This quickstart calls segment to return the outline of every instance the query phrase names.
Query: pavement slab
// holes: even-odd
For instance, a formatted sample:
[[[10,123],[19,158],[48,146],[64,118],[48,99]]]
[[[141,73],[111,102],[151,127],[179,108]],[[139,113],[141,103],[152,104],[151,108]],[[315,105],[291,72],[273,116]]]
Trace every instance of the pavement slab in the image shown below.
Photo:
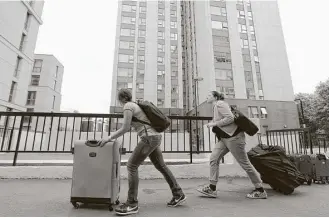
[[[140,209],[139,213],[132,216],[155,217],[168,217],[179,216],[183,217],[218,216],[233,216],[256,217],[261,216],[274,217],[283,216],[287,217],[304,216],[328,216],[329,212],[329,185],[314,184],[310,186],[299,186],[292,195],[286,196],[275,192],[266,186],[269,197],[267,200],[254,200],[246,199],[245,195],[252,189],[252,185],[248,179],[238,178],[221,178],[218,184],[218,199],[202,198],[195,189],[199,186],[207,183],[207,179],[179,179],[178,182],[182,186],[187,198],[187,202],[183,205],[176,208],[166,208],[166,202],[172,197],[167,183],[163,179],[149,180],[140,180],[139,197]],[[113,212],[109,212],[106,207],[99,207],[74,209],[70,202],[70,198],[71,180],[45,179],[4,179],[0,181],[0,216],[30,216],[81,217],[88,216],[99,217],[107,217],[116,216]],[[120,201],[123,201],[127,195],[127,181],[123,179],[122,184]]]

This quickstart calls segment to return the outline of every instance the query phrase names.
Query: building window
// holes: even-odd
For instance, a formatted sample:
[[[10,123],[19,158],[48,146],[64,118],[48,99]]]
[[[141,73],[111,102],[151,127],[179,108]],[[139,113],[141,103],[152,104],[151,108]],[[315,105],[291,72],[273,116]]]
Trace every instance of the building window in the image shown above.
[[[249,48],[249,44],[248,40],[244,39],[241,39],[241,47],[244,48]]]
[[[8,102],[13,102],[17,88],[17,83],[14,81],[13,80],[11,86],[10,90]]]
[[[133,69],[129,68],[118,68],[118,73],[117,75],[121,77],[131,77],[129,78],[133,77]]]
[[[178,101],[176,99],[172,99],[171,102],[171,107],[172,107],[176,108],[177,106]]]
[[[127,24],[135,24],[136,22],[136,18],[134,17],[130,17],[122,16],[122,18],[121,22]]]
[[[259,63],[259,57],[258,56],[254,56],[254,61],[257,63]]]
[[[40,73],[42,69],[43,60],[39,59],[36,59],[34,62],[33,72],[38,73]]]
[[[120,32],[120,35],[123,36],[135,36],[135,30],[133,29],[128,29],[122,28]]]
[[[178,59],[176,58],[172,58],[171,61],[171,65],[176,66],[178,66]]]
[[[53,85],[53,90],[56,90],[56,86],[57,82],[55,79]]]
[[[16,77],[16,79],[19,75],[19,73],[20,71],[22,58],[21,57],[17,57],[15,69],[14,73],[14,77]],[[41,72],[41,67],[40,70]]]
[[[178,34],[176,33],[171,33],[170,35],[170,39],[173,40],[177,40],[178,38]]]
[[[146,31],[144,30],[139,30],[139,37],[145,37],[146,35]]]
[[[172,94],[178,94],[178,87],[176,86],[172,86],[171,91]]]
[[[170,27],[173,28],[177,28],[177,22],[175,21],[171,21],[170,23]]]
[[[139,7],[139,12],[142,13],[146,13],[147,9],[146,11],[146,7],[142,6]]]
[[[26,35],[23,33],[21,37],[20,46],[19,45],[19,50],[23,52],[23,51],[25,47],[26,39]]]
[[[226,16],[227,15],[226,8],[222,8],[214,6],[212,6],[210,7],[211,11],[211,14],[216,15]]]
[[[35,105],[36,95],[36,91],[28,91],[27,101],[26,105]]]
[[[144,75],[145,74],[145,70],[141,69],[137,69],[138,74],[140,75]],[[131,75],[131,77],[132,77],[132,76]]]
[[[244,20],[245,16],[245,12],[241,10],[238,10],[237,13],[238,18],[243,18]]]
[[[133,84],[132,83],[128,83],[127,85],[128,89],[132,89],[133,88]]]
[[[259,118],[259,116],[258,107],[254,106],[249,106],[248,108],[249,118]]]
[[[138,84],[138,88],[141,90],[145,89],[144,88],[144,84],[143,83],[139,83],[141,84]]]
[[[158,27],[164,27],[165,25],[164,21],[165,22],[166,21],[162,20],[158,20]]]
[[[177,70],[173,70],[172,68],[171,75],[173,77],[177,77],[178,75],[178,71]]]
[[[228,29],[228,24],[227,22],[213,21],[212,22],[212,28],[215,29]]]
[[[220,55],[216,56],[215,57],[216,62],[224,62],[231,63],[231,60],[230,53],[220,53],[218,54]]]
[[[134,63],[134,56],[132,55],[119,54],[119,62],[128,63]]]
[[[157,88],[158,91],[162,91],[163,89],[163,85],[161,84],[162,85],[158,85]]]
[[[164,32],[159,31],[158,34],[158,39],[164,39]]]
[[[119,46],[120,49],[134,49],[134,42],[122,41],[120,41]]]
[[[243,24],[239,24],[239,32],[242,33],[247,33],[247,26]]]
[[[136,6],[128,5],[122,5],[122,11],[129,12],[136,12]]]
[[[157,72],[157,76],[159,77],[163,77],[165,75],[165,71],[159,70]]]
[[[157,102],[157,106],[159,107],[163,107],[164,105],[164,100],[162,99],[158,99]]]
[[[267,119],[267,115],[268,115],[266,108],[267,107],[260,107],[261,117],[263,119]]]
[[[215,69],[215,73],[216,79],[221,80],[233,80],[233,74],[231,70],[225,70],[219,69]]]
[[[172,17],[176,17],[177,15],[177,11],[175,10],[171,10],[170,14]]]
[[[253,20],[252,12],[250,11],[248,11],[248,16],[250,20]]]
[[[160,64],[164,64],[164,58],[162,57],[158,57],[157,59],[157,63]]]
[[[257,44],[255,40],[252,40],[252,45],[253,49],[257,49]]]
[[[255,34],[255,30],[253,25],[250,25],[250,32],[253,34]]]
[[[31,86],[38,86],[39,84],[40,79],[40,75],[32,75],[31,78]]]
[[[166,47],[162,44],[158,44],[158,52],[164,52],[164,47]]]
[[[138,63],[145,63],[145,56],[139,55],[138,58]]]
[[[145,50],[145,43],[143,42],[139,42],[138,45],[138,49],[141,50]]]
[[[31,14],[29,13],[27,13],[24,26],[25,30],[28,31],[31,17]]]
[[[58,78],[59,68],[59,66],[56,66],[55,77],[56,78]]]
[[[164,16],[164,9],[160,8],[158,10],[158,15],[163,16]]]
[[[177,53],[177,46],[175,45],[171,45],[171,53]]]
[[[146,19],[144,18],[139,18],[139,25],[146,25]]]

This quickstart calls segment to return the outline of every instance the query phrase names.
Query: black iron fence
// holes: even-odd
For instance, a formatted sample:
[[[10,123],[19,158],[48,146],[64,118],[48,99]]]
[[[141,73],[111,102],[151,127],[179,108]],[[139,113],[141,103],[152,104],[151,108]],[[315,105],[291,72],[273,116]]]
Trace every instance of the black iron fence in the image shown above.
[[[322,153],[326,153],[329,145],[329,135],[323,134],[319,134],[311,133],[309,128],[301,128],[297,129],[290,129],[274,130],[270,130],[266,132],[267,140],[267,145],[277,145],[281,146],[285,148],[288,154],[305,154]]]
[[[13,165],[16,165],[17,159],[19,153],[71,153],[75,140],[82,140],[101,139],[120,128],[122,124],[122,114],[105,114],[59,113],[0,112],[0,152],[14,153],[13,161]],[[189,154],[191,164],[192,162],[193,154],[206,153],[211,153],[211,144],[216,142],[215,136],[205,126],[212,117],[176,116],[169,116],[171,123],[170,127],[163,133],[162,142],[161,146],[163,153],[184,153]],[[122,137],[123,146],[127,153],[132,153],[139,140],[137,133],[132,130]]]

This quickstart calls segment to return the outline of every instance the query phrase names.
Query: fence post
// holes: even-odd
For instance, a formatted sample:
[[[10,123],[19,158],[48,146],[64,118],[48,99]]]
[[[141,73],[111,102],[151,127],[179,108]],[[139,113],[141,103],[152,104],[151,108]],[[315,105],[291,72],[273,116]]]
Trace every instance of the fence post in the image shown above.
[[[13,166],[16,166],[17,159],[18,153],[20,142],[21,136],[23,125],[24,120],[24,116],[22,116],[20,123],[19,131],[16,145],[14,156],[13,162]]]
[[[267,141],[267,145],[269,145],[269,137],[268,130],[266,130],[266,135]]]
[[[313,154],[313,147],[311,137],[310,131],[308,129],[307,131],[307,135],[308,139],[306,140],[308,140],[308,144],[310,147],[310,153]]]

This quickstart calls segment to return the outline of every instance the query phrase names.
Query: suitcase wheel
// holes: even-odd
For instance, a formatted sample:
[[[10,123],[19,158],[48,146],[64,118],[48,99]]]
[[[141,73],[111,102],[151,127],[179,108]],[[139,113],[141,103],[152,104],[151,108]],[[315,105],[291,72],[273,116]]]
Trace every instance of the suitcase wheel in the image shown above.
[[[72,202],[72,204],[75,209],[79,209],[80,208],[80,204],[76,202]]]
[[[311,179],[307,181],[307,185],[311,185],[312,183],[312,179]]]
[[[283,194],[285,195],[289,195],[293,193],[294,191],[294,189],[288,191],[284,191]]]
[[[109,206],[109,211],[113,211],[113,207],[111,203]]]
[[[115,202],[116,205],[119,205],[120,203],[119,199],[118,201],[117,199]]]

